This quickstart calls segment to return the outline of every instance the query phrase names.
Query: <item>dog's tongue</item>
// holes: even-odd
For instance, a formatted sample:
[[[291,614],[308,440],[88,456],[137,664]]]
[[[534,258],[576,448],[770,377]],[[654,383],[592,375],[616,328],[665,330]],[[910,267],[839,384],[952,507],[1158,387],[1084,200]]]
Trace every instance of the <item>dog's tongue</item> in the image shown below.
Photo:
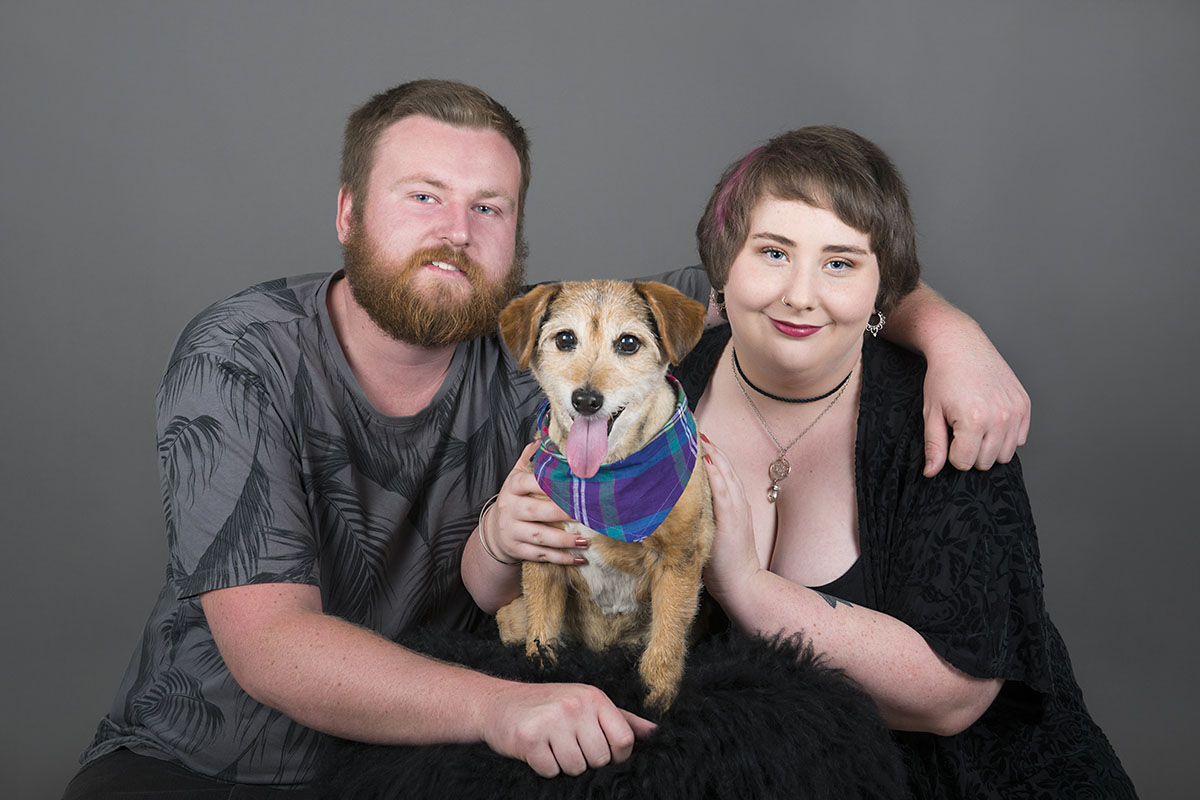
[[[576,417],[568,434],[565,453],[571,472],[580,478],[591,478],[596,474],[607,452],[608,440],[607,416],[601,415]]]

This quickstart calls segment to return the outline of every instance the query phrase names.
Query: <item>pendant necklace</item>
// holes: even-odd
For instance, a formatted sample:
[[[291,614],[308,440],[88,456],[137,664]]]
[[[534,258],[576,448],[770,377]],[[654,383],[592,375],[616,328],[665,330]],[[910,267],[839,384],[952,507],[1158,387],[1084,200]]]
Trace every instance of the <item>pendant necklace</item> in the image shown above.
[[[768,466],[768,475],[772,483],[767,492],[768,503],[775,503],[779,493],[779,484],[790,474],[791,466],[785,454],[810,431],[841,397],[847,386],[852,370],[835,389],[836,393],[832,400],[805,429],[785,446],[781,444],[769,427],[756,405],[746,390],[737,357],[735,348],[731,347],[731,360],[735,381],[760,424],[778,450],[780,455]],[[781,398],[777,398],[786,402],[796,402]]]

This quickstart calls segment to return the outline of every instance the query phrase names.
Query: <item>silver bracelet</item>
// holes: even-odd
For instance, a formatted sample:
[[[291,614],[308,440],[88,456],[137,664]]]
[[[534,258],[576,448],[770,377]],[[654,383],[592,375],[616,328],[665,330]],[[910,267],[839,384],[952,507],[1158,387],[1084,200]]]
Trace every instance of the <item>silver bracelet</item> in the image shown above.
[[[479,515],[478,532],[478,536],[481,546],[485,553],[498,563],[509,566],[517,565],[521,561],[506,561],[499,558],[489,547],[484,536],[483,521],[485,515],[498,500],[498,494],[488,499],[482,507]]]

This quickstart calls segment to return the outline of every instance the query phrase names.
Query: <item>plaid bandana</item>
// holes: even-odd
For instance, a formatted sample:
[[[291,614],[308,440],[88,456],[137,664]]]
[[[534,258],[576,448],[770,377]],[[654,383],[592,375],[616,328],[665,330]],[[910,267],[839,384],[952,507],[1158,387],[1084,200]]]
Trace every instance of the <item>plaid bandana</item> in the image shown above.
[[[594,478],[582,479],[571,473],[566,459],[548,439],[549,403],[543,403],[537,418],[543,439],[532,460],[535,477],[543,491],[562,509],[587,527],[620,541],[640,542],[656,530],[681,496],[696,465],[698,450],[695,421],[688,408],[682,386],[669,374],[667,378],[677,391],[676,411],[661,431],[640,450],[619,461],[602,465]]]

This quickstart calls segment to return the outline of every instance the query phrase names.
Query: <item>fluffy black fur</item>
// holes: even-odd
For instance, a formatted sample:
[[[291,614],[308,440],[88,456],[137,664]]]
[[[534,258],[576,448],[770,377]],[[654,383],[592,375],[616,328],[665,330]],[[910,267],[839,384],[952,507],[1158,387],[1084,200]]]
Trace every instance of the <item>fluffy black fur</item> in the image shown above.
[[[872,701],[838,671],[824,667],[798,640],[770,641],[728,632],[698,645],[690,653],[679,695],[653,735],[636,743],[631,759],[573,777],[541,778],[522,762],[499,756],[483,744],[388,747],[339,742],[332,747],[321,783],[323,797],[362,800],[405,798],[512,798],[520,800],[571,798],[668,798],[707,800],[714,798],[900,798],[908,796],[900,756]],[[593,653],[578,649],[560,651],[557,665],[541,671],[525,657],[523,648],[501,646],[494,629],[479,635],[428,633],[403,642],[414,649],[502,677],[531,681],[586,681],[603,689],[618,706],[653,719],[642,705],[642,688],[633,657],[621,651]]]

